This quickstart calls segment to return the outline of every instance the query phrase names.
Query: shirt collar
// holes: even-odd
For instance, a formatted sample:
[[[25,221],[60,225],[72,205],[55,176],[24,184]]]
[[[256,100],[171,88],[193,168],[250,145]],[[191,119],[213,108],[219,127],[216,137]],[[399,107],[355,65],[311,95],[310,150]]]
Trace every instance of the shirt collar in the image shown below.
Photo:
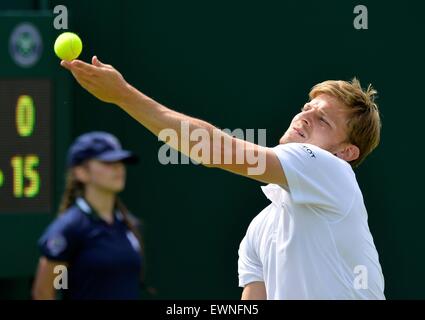
[[[87,215],[97,220],[101,219],[98,213],[92,207],[83,197],[78,197],[76,200],[76,204],[79,208],[82,211]],[[117,209],[115,209],[115,211],[114,215],[117,220],[122,221],[123,221],[124,218],[122,213]]]
[[[283,202],[284,204],[284,196],[285,198],[284,190],[279,185],[273,184],[269,184],[265,186],[261,186],[261,188],[263,192],[270,201],[278,205],[278,206],[282,205]]]
[[[86,200],[81,197],[78,197],[76,200],[76,204],[80,209],[82,211],[87,214],[91,214],[92,210],[90,206],[86,201]]]

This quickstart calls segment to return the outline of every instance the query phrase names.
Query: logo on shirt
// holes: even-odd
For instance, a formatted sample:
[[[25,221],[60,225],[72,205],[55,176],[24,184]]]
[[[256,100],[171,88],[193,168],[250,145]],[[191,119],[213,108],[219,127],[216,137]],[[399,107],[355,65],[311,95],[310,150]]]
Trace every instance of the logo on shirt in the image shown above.
[[[64,236],[60,235],[56,235],[48,240],[46,246],[48,247],[47,248],[53,256],[57,256],[59,254],[64,251],[67,246],[67,242]]]
[[[311,158],[316,158],[315,154],[314,153],[311,149],[304,145],[302,147]]]

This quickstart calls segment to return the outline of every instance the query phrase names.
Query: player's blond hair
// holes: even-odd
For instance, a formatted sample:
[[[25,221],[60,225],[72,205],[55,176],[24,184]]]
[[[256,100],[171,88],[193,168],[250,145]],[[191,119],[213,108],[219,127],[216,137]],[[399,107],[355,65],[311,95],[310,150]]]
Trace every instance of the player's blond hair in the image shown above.
[[[348,142],[352,143],[358,147],[360,151],[359,158],[350,162],[353,168],[357,166],[378,146],[380,140],[381,123],[378,105],[374,102],[377,92],[370,83],[366,90],[363,90],[359,81],[354,77],[350,82],[338,80],[339,81],[331,80],[325,81],[314,86],[311,90],[309,94],[310,99],[313,99],[320,94],[327,94],[337,98],[346,106],[349,111],[349,115],[347,125]]]

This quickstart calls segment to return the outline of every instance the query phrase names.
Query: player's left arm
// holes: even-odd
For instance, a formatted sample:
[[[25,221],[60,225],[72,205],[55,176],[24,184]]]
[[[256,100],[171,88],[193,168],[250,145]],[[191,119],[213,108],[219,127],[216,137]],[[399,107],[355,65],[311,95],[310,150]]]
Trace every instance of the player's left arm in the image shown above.
[[[261,281],[257,281],[247,284],[244,288],[242,294],[241,300],[265,300],[267,299],[267,295],[265,285],[265,283]]]
[[[97,98],[106,102],[116,104],[150,131],[162,140],[161,135],[165,130],[170,130],[178,136],[177,140],[164,141],[175,149],[180,151],[194,160],[207,166],[219,168],[266,183],[275,183],[283,186],[287,185],[286,177],[279,160],[272,149],[233,137],[222,131],[205,121],[188,116],[170,109],[158,103],[127,83],[121,74],[111,66],[102,63],[94,56],[91,65],[79,60],[75,60],[71,62],[62,61],[61,65],[72,72],[78,83]],[[199,129],[207,133],[208,140],[194,141],[189,137]],[[200,154],[190,152],[196,144],[199,148],[199,143],[206,144],[198,149],[210,151]],[[187,123],[189,134],[183,134],[182,123]],[[220,161],[214,161],[214,155],[220,154]],[[243,161],[238,161],[237,155],[242,155]],[[231,161],[224,161],[227,156],[231,157]],[[253,161],[247,161],[249,156]],[[215,141],[222,141],[218,145]]]

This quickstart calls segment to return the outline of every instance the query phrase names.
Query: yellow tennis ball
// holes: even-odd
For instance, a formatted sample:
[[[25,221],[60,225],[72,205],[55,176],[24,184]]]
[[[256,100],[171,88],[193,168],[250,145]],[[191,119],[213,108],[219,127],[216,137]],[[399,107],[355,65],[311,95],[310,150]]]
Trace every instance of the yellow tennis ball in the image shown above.
[[[70,61],[77,58],[81,54],[82,50],[82,42],[79,36],[74,33],[70,32],[64,32],[58,36],[55,42],[54,46],[54,50],[56,54],[60,59]]]

